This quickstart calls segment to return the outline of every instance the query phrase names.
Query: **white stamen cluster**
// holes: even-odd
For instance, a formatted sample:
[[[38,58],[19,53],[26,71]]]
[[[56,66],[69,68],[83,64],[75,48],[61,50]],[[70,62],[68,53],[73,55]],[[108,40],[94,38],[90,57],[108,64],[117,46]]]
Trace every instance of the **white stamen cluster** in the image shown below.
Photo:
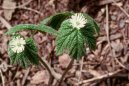
[[[84,15],[80,13],[75,13],[77,14],[72,15],[70,19],[71,24],[73,28],[75,28],[79,29],[84,27],[87,22],[87,20],[84,16]]]
[[[9,45],[11,49],[14,53],[22,53],[20,52],[24,51],[25,45],[26,43],[24,39],[19,36],[18,36],[14,38],[10,41]]]

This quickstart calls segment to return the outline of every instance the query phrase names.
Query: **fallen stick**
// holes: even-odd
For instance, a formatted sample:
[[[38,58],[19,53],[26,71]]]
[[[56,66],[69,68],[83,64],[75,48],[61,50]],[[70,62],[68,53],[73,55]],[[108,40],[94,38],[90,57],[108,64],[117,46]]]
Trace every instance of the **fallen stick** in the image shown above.
[[[115,0],[112,0],[113,3],[119,8],[120,8],[120,9],[129,19],[129,14],[120,6],[119,6]]]
[[[3,25],[9,30],[12,26],[1,16],[0,15],[0,20]]]
[[[31,68],[29,67],[26,71],[22,80],[22,86],[24,86],[25,83],[29,73]]]
[[[117,71],[106,74],[105,74],[101,76],[96,77],[86,80],[84,80],[76,84],[77,86],[81,84],[88,83],[99,80],[103,80],[102,79],[111,77],[122,71],[123,70],[117,70]]]
[[[100,1],[98,5],[101,5],[99,6],[104,5],[109,4],[114,2],[111,0],[103,0],[101,1]],[[117,2],[121,0],[115,0]]]
[[[59,80],[61,78],[61,74],[58,73],[54,71],[54,70],[44,58],[39,58],[39,59],[42,64],[42,66],[43,66],[48,70],[49,74],[53,76],[56,80]]]
[[[28,1],[21,5],[14,7],[1,7],[1,8],[10,10],[13,9],[23,9],[31,11],[41,15],[42,13],[34,9],[26,7],[26,5],[27,5],[31,2],[33,1],[31,0]]]
[[[2,86],[5,86],[5,80],[2,72],[0,68],[0,74],[2,82]]]

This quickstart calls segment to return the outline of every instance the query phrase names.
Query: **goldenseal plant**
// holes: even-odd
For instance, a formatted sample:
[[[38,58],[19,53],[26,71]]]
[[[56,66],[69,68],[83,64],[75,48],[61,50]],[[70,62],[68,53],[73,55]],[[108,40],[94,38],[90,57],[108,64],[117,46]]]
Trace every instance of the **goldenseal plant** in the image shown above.
[[[38,61],[37,46],[36,48],[35,44],[31,38],[25,39],[19,35],[14,35],[16,36],[12,36],[12,38],[9,43],[8,48],[8,53],[11,58],[9,59],[11,59],[11,63],[14,64],[18,64],[23,67],[25,68],[28,67],[31,63],[37,65],[38,65],[39,61]]]
[[[56,44],[55,46],[56,56],[61,55],[64,53],[65,53],[69,54],[71,58],[79,60],[82,56],[86,55],[86,50],[87,46],[90,50],[95,50],[96,48],[96,37],[98,36],[99,32],[99,28],[97,24],[94,20],[94,19],[89,16],[88,14],[82,13],[64,12],[63,13],[59,13],[55,15],[53,15],[47,18],[42,21],[37,25],[33,24],[20,24],[13,27],[8,31],[7,31],[6,35],[10,35],[12,36],[12,40],[10,40],[8,47],[8,53],[11,59],[11,63],[14,64],[18,64],[24,67],[28,67],[31,64],[37,64],[39,63],[39,59],[38,53],[37,55],[38,50],[32,38],[25,39],[21,36],[13,36],[14,32],[15,33],[17,34],[19,31],[26,30],[30,30],[34,31],[34,30],[42,32],[45,32],[55,36],[56,37],[55,44]]]
[[[95,50],[96,48],[96,39],[94,35],[97,34],[98,36],[99,29],[97,25],[93,19],[86,14],[80,13],[76,13],[74,14],[69,18],[63,21],[59,30],[58,33],[56,40],[56,54],[59,55],[64,54],[62,53],[67,53],[72,57],[70,58],[79,59],[86,54],[86,48],[84,47],[88,47],[92,50]]]

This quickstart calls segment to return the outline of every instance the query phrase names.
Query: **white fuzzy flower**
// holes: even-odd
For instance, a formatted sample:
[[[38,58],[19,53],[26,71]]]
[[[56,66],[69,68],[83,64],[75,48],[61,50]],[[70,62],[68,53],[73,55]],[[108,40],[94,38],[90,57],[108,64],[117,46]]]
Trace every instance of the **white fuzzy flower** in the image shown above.
[[[75,28],[79,29],[84,27],[87,22],[87,20],[84,16],[84,15],[80,13],[75,13],[77,14],[72,15],[70,19],[71,24],[73,28]]]
[[[26,43],[24,39],[19,36],[17,37],[12,39],[9,44],[10,47],[14,53],[20,53],[24,50],[25,46],[24,46]]]

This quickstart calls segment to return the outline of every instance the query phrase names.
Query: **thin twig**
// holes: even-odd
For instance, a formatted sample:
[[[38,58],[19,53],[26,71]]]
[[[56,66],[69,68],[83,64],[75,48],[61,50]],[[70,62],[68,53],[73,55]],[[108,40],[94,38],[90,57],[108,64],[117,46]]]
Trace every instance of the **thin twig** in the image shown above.
[[[80,72],[79,79],[78,79],[80,83],[82,74],[83,64],[84,64],[83,61],[84,61],[84,57],[83,56],[80,62]]]
[[[98,4],[99,6],[109,4],[113,2],[112,0],[101,0]],[[115,0],[117,2],[121,0]]]
[[[119,65],[120,66],[125,69],[128,70],[129,70],[129,68],[128,68],[121,63],[116,56],[115,52],[116,51],[112,50],[112,54],[114,58]]]
[[[2,82],[2,86],[5,86],[4,76],[3,75],[1,69],[0,70],[0,74]]]
[[[14,7],[1,7],[4,9],[10,9],[8,10],[14,9],[18,9],[16,8],[20,9],[23,9],[31,11],[41,15],[41,12],[38,11],[34,9],[26,7],[26,5],[27,5],[33,0],[29,0],[29,1],[21,5]]]
[[[40,15],[41,15],[41,12],[38,11],[34,9],[25,7],[19,7],[22,9],[28,10],[36,13]]]
[[[42,66],[46,66],[45,67],[48,71],[50,75],[51,75],[57,80],[58,80],[62,77],[61,76],[60,74],[55,72],[53,68],[51,68],[51,67],[47,61],[43,58],[41,58],[43,59],[39,58],[40,62],[44,65]]]
[[[78,85],[86,83],[88,83],[99,80],[103,80],[102,79],[111,77],[118,73],[122,71],[123,70],[116,70],[118,71],[108,73],[100,76],[96,77],[86,80],[82,81],[76,84]]]
[[[67,67],[67,68],[63,74],[59,82],[58,86],[61,86],[63,80],[65,76],[69,70],[71,68],[74,61],[74,59],[72,59]]]
[[[45,67],[48,71],[50,75],[50,80],[49,78],[48,86],[51,86],[51,84],[54,77],[57,81],[58,80],[62,77],[61,76],[60,74],[55,72],[53,68],[51,68],[51,66],[49,64],[44,58],[42,59],[39,57],[40,62],[44,65],[40,65],[42,66],[46,66]]]
[[[22,86],[24,86],[25,82],[30,71],[30,66],[26,71],[22,81]]]
[[[123,68],[129,71],[129,68],[128,68],[121,63],[118,59],[118,58],[115,57],[116,62]]]
[[[41,15],[41,12],[38,11],[34,9],[26,7],[17,6],[15,7],[9,7],[11,8],[5,7],[1,7],[4,9],[10,9],[8,10],[15,9],[23,9],[31,11]]]
[[[0,20],[3,24],[8,30],[12,27],[2,16],[0,16]]]
[[[118,7],[119,7],[122,12],[126,14],[125,15],[129,18],[129,14],[120,6],[119,6],[115,0],[112,0],[113,3]]]
[[[117,39],[122,38],[122,34],[121,33],[117,33],[117,34],[110,35],[110,40],[112,41]],[[103,36],[105,37],[99,37],[98,40],[97,45],[101,44],[102,42],[107,41],[107,37]]]
[[[19,7],[24,7],[33,1],[34,0],[30,0],[28,1],[23,4],[18,6]]]
[[[2,7],[0,8],[11,10],[19,8],[24,7],[29,4],[32,0],[30,0],[21,5],[14,7]]]
[[[105,28],[107,36],[107,40],[110,48],[111,50],[111,46],[110,40],[109,36],[110,38],[109,33],[109,16],[108,7],[108,3],[106,6],[106,28]]]

